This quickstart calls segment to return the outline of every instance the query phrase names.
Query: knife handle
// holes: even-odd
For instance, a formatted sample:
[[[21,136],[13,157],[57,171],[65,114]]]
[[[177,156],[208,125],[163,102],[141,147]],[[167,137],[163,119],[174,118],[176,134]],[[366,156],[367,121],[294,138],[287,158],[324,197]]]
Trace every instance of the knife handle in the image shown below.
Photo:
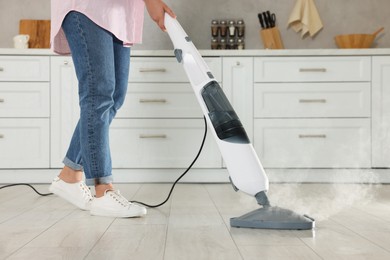
[[[265,28],[264,21],[261,13],[258,13],[258,17],[260,24],[263,30]]]
[[[275,26],[274,23],[273,19],[271,15],[270,11],[266,11],[266,15],[270,29],[271,28]]]
[[[266,29],[270,28],[269,22],[266,12],[263,12],[262,14],[264,18],[265,28],[268,28]]]

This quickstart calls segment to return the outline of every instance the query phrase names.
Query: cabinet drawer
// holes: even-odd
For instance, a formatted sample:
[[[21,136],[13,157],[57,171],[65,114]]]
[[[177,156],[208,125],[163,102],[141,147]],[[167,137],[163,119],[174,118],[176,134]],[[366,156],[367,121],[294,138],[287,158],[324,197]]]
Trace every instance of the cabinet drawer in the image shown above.
[[[0,117],[49,117],[49,83],[35,83],[13,82],[3,83],[5,82],[0,82]]]
[[[119,111],[117,117],[120,118],[196,118],[202,118],[202,112],[191,87],[189,83],[159,83],[133,83],[130,84],[125,102]]]
[[[182,65],[174,58],[146,58],[134,57],[131,59],[130,72],[130,76],[129,78],[130,82],[189,82]],[[214,76],[217,81],[221,81],[221,58],[205,58],[206,62]]]
[[[371,98],[370,83],[362,83],[270,83],[255,84],[254,97],[254,105],[255,117],[259,118],[282,117],[370,117],[371,109]]]
[[[38,57],[6,56],[2,56],[0,59],[0,81],[49,81],[49,73],[50,75],[49,66],[49,57]]]
[[[326,82],[336,81],[340,82],[353,81],[371,81],[371,57],[265,57],[263,58],[255,58],[254,64],[255,78],[254,76],[255,82]]]
[[[111,125],[110,134],[111,147],[113,163],[113,167],[118,168],[186,168],[192,162],[200,147],[204,132],[204,124],[202,119],[189,119],[185,120],[177,119],[156,119],[152,120],[144,119],[135,119],[131,120],[125,119],[115,119]],[[222,164],[222,159],[219,150],[210,133],[209,132],[203,151],[194,167],[203,168],[220,168]]]
[[[49,168],[49,119],[0,119],[0,168]]]
[[[264,167],[273,168],[303,168],[307,167],[312,168],[360,168],[371,167],[371,162],[370,119],[255,119],[255,133],[254,146],[263,163]]]

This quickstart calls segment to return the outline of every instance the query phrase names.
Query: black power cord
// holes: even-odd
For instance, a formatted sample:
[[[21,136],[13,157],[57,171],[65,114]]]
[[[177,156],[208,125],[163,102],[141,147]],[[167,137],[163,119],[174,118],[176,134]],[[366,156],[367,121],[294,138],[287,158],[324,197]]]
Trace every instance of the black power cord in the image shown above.
[[[145,206],[151,208],[156,208],[161,206],[165,204],[169,199],[174,189],[175,185],[179,182],[181,178],[185,176],[195,163],[200,155],[206,140],[207,132],[207,122],[205,116],[204,119],[204,127],[205,129],[203,139],[200,147],[198,152],[196,156],[192,162],[188,167],[176,180],[173,184],[169,193],[166,199],[162,202],[158,204],[154,205],[150,205],[142,202],[136,201],[129,201],[132,203],[137,203]],[[0,189],[2,189],[15,186],[27,186],[31,188],[38,194],[41,196],[46,196],[53,195],[53,193],[46,193],[44,194],[37,191],[31,184],[23,183],[17,183],[15,184],[11,184],[3,186],[0,187]]]
[[[37,191],[31,184],[23,183],[18,183],[14,184],[11,184],[3,186],[0,187],[0,189],[7,188],[7,187],[20,186],[27,186],[34,190],[35,192],[41,196],[46,196],[53,195],[53,193],[46,193],[44,194]]]
[[[142,202],[136,201],[129,201],[131,202],[140,204],[150,208],[156,208],[161,206],[165,204],[169,199],[172,193],[175,186],[181,178],[185,176],[188,171],[190,170],[197,160],[200,155],[204,145],[206,139],[207,133],[207,122],[205,117],[204,116],[204,121],[205,129],[203,139],[200,147],[198,152],[196,156],[192,162],[189,166],[178,179],[174,182],[168,195],[166,199],[162,202],[158,204],[154,205],[150,205]]]

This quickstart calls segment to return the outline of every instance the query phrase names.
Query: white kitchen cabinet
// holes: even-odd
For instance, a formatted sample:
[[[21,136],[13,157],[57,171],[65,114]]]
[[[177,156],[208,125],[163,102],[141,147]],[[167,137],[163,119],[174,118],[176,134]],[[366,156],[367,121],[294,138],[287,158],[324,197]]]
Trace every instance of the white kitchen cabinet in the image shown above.
[[[255,70],[254,111],[255,124],[254,139],[254,145],[265,167],[274,168],[364,168],[371,167],[371,131],[370,127],[371,107],[371,57],[340,57],[277,57],[255,58],[254,65]]]
[[[5,117],[9,118],[18,117],[42,117],[49,118],[50,104],[50,87],[49,82],[0,82],[0,117]]]
[[[158,83],[165,82],[189,82],[184,70],[183,66],[177,62],[176,58],[170,57],[132,57],[130,67],[130,82],[154,82]],[[205,60],[210,69],[214,76],[217,81],[221,81],[221,58],[207,58],[206,56]]]
[[[367,168],[371,166],[371,161],[370,154],[371,150],[370,133],[370,119],[324,119],[320,118],[312,119],[298,119],[255,119],[255,148],[260,157],[262,158],[263,166],[267,168]]]
[[[225,93],[241,121],[251,141],[253,138],[253,83],[253,57],[225,57],[223,60],[223,88]]]
[[[187,168],[195,157],[198,151],[203,138],[204,130],[204,123],[203,119],[115,119],[111,125],[110,134],[110,138],[113,166],[116,168]],[[203,150],[194,167],[195,168],[221,168],[222,164],[222,160],[217,146],[210,132],[208,132],[207,140],[205,143]]]
[[[50,152],[49,148],[50,142],[49,125],[50,107],[50,98],[49,94],[50,88],[49,78],[50,80],[49,68],[50,58],[42,56],[12,56],[0,56],[0,168],[49,168],[49,164]]]
[[[254,99],[258,101],[254,105],[254,109],[255,117],[262,118],[285,117],[305,118],[316,117],[343,117],[347,118],[352,117],[362,117],[369,118],[371,114],[371,84],[368,82],[345,83],[345,82],[324,82],[320,83],[255,83]]]
[[[25,81],[29,82],[34,81],[49,81],[50,77],[50,61],[49,57],[35,56],[0,56],[0,81]]]
[[[143,83],[131,82],[128,87],[126,98],[124,103],[120,110],[118,111],[117,118],[197,118],[202,117],[202,112],[194,94],[191,85],[188,83]]]
[[[122,107],[113,121],[110,130],[110,138],[113,166],[115,168],[186,168],[191,163],[197,152],[201,143],[204,130],[203,115],[187,78],[183,76],[184,71],[174,58],[132,57],[129,84],[126,99]],[[66,153],[75,126],[79,117],[78,94],[77,81],[71,57],[52,57],[51,69],[52,85],[51,98],[52,102],[51,123],[51,167],[62,167],[62,161]],[[222,159],[214,140],[209,136],[199,162],[193,167],[204,168],[222,168]],[[216,77],[221,78],[221,71],[220,58],[207,59],[207,63],[212,67],[215,67]]]
[[[49,122],[47,119],[27,118],[0,119],[0,168],[49,168],[49,159],[50,155],[49,150]]]
[[[292,168],[304,169],[377,168],[390,168],[390,50],[371,50],[305,50],[220,52],[206,51],[205,60],[240,118],[264,166],[272,171],[282,171]],[[113,168],[131,174],[139,170],[157,173],[187,167],[198,151],[204,130],[203,115],[181,64],[177,63],[171,52],[149,52],[142,51],[132,53],[128,91],[125,102],[112,123],[110,135]],[[41,169],[60,168],[79,116],[78,85],[71,57],[37,53],[31,50],[32,54],[25,52],[18,54],[13,50],[0,55],[0,169]],[[195,166],[198,171],[209,170],[226,174],[222,160],[214,139],[209,133],[205,148]]]
[[[67,150],[75,127],[79,118],[78,91],[78,83],[74,69],[73,63],[71,57],[65,57],[60,56],[51,58],[51,141],[50,145],[51,149],[51,168],[58,168],[63,167],[62,161],[65,156]]]
[[[371,80],[371,58],[364,56],[360,57],[356,56],[351,57],[347,56],[337,56],[333,57],[267,57],[255,58],[254,64],[255,76],[255,82],[327,82],[331,81],[346,82],[367,82]]]
[[[390,167],[390,56],[384,57],[373,57],[372,68],[372,72],[373,76],[372,81],[372,167],[377,168],[386,168]]]
[[[126,100],[117,117],[112,124],[110,139],[112,144],[111,148],[113,160],[113,167],[118,168],[187,168],[194,158],[200,146],[204,130],[203,115],[182,65],[173,57],[132,57],[130,68],[129,86]],[[222,160],[218,149],[210,134],[199,160],[193,167],[198,168],[222,168]],[[217,81],[221,82],[221,58],[204,58]]]

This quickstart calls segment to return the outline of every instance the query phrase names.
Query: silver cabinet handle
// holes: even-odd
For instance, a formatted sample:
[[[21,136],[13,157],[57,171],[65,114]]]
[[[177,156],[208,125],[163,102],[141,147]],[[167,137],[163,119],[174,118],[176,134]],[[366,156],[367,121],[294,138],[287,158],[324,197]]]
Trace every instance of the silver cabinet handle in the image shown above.
[[[140,68],[139,71],[141,73],[157,72],[164,72],[162,73],[166,72],[166,69],[165,68]]]
[[[63,63],[64,65],[68,65],[70,63],[68,61],[64,61]]]
[[[299,72],[327,72],[327,69],[325,68],[301,68],[300,67]]]
[[[0,72],[3,72],[4,70],[4,68],[2,67],[0,67]]]
[[[166,139],[167,137],[168,136],[164,134],[158,135],[151,135],[141,134],[140,133],[139,138],[144,139]]]
[[[328,101],[325,99],[301,99],[300,98],[299,103],[325,103]]]
[[[317,134],[319,135],[311,134],[301,134],[300,133],[299,138],[303,139],[301,138],[320,138],[324,139],[328,137],[324,134]]]
[[[0,103],[4,103],[6,101],[2,98],[0,98]]]
[[[139,102],[142,103],[165,103],[168,101],[165,99],[140,99]]]
[[[3,139],[4,137],[4,135],[2,134],[0,134],[0,139]]]

